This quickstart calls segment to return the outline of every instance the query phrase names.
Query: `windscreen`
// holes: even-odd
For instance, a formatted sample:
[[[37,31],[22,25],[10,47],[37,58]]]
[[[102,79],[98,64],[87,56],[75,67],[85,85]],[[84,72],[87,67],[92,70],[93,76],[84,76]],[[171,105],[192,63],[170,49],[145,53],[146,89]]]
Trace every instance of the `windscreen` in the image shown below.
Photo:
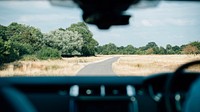
[[[161,1],[153,7],[142,7],[144,8],[132,7],[125,12],[133,17],[129,19],[130,24],[125,26],[113,26],[107,30],[99,30],[96,26],[85,23],[82,18],[83,11],[77,6],[72,5],[66,6],[54,5],[49,1],[34,1],[4,1],[4,0],[0,2],[0,77],[9,76],[146,76],[163,72],[172,72],[178,68],[182,64],[195,60],[200,60],[200,2],[184,1]],[[192,69],[196,70],[200,70],[199,66]]]

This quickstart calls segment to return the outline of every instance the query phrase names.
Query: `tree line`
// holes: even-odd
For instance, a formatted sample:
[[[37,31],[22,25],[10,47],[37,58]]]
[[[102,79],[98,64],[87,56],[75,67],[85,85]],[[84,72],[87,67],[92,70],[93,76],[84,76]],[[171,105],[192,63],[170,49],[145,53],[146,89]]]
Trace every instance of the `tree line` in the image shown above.
[[[69,27],[65,29],[61,28],[55,30],[48,33],[43,33],[37,28],[30,26],[14,22],[7,26],[0,25],[0,65],[20,59],[57,59],[62,57],[60,56],[94,56],[95,54],[95,49],[98,45],[98,42],[93,38],[93,34],[92,33],[84,22],[80,22],[75,24],[73,24]]]
[[[200,42],[196,41],[192,42],[191,42],[185,45],[177,46],[178,45],[173,46],[169,44],[166,45],[166,47],[159,46],[154,42],[150,42],[148,43],[144,46],[137,48],[132,45],[122,46],[119,47],[117,46],[113,43],[106,44],[102,46],[98,46],[96,49],[97,54],[109,55],[116,54],[140,54],[144,55],[157,54],[163,55],[170,54],[199,54],[200,52]]]
[[[145,46],[137,48],[132,45],[122,46],[118,47],[113,43],[106,44],[101,46],[99,44],[93,37],[92,33],[84,22],[80,22],[73,24],[69,27],[64,29],[65,28],[60,28],[53,31],[47,33],[43,33],[37,28],[30,26],[14,22],[7,26],[0,25],[0,64],[11,62],[20,59],[57,59],[63,56],[94,56],[97,54],[109,55],[112,54],[200,54],[200,42],[196,41],[185,45],[179,46],[173,46],[169,44],[165,47],[159,46],[154,42],[150,42]]]

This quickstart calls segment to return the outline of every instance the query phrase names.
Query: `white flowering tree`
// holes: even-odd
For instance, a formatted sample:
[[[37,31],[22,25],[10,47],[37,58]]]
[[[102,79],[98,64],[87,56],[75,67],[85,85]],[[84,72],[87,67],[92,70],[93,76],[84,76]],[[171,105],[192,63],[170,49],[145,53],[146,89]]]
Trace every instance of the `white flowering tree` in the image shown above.
[[[59,29],[57,30],[49,32],[51,33],[44,34],[44,42],[47,46],[55,48],[59,50],[60,52],[61,50],[62,55],[81,55],[81,50],[83,46],[83,38],[80,36],[83,36],[76,31],[72,31]]]

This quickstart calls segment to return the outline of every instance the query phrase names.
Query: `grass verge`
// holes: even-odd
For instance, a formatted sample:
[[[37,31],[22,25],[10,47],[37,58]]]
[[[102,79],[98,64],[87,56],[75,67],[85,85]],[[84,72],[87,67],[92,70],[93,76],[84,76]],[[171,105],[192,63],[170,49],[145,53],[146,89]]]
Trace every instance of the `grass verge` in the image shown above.
[[[123,55],[125,56],[120,56],[119,60],[117,62],[113,63],[113,71],[120,76],[137,76],[135,75],[142,76],[140,75],[145,76],[150,74],[154,74],[162,72],[169,72],[174,71],[181,65],[187,62],[189,62],[195,60],[200,60],[200,55]],[[195,70],[200,71],[200,66],[194,68]]]
[[[6,64],[2,67],[1,68],[0,72],[0,76],[74,76],[79,70],[85,66],[90,63],[99,61],[104,60],[110,57],[111,56],[98,56],[94,57],[81,57],[65,58],[54,60],[40,60],[36,59],[33,57],[27,57],[28,59],[31,58],[31,59],[33,58],[35,60],[29,60],[25,59],[18,61],[12,63]]]

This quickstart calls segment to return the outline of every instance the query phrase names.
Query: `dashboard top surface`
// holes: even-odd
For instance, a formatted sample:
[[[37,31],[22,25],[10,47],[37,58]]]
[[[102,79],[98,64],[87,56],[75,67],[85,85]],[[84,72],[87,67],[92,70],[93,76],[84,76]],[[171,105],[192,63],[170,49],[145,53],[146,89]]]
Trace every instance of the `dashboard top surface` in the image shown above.
[[[0,82],[1,86],[3,84],[103,84],[101,83],[106,84],[142,84],[144,79],[147,77],[143,76],[128,76],[124,77],[110,76],[104,76],[106,77],[98,76],[93,76],[95,77],[89,76],[74,76],[76,77],[71,76],[67,76],[51,77],[47,76],[49,77],[2,77],[0,78]]]

